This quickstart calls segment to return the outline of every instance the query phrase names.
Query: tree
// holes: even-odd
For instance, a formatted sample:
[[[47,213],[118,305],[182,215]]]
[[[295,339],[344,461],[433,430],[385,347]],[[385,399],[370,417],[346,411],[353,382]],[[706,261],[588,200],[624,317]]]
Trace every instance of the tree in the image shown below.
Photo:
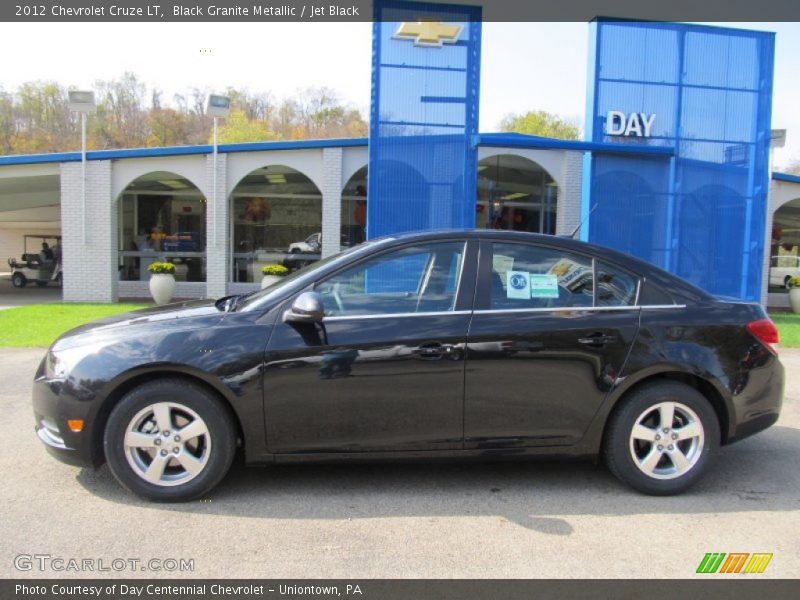
[[[176,94],[169,103],[158,88],[149,89],[134,73],[126,73],[119,78],[95,83],[97,110],[88,119],[88,148],[99,149],[206,144],[211,139],[212,120],[204,111],[209,89],[193,88],[186,94]],[[293,96],[276,102],[269,91],[254,92],[244,89],[227,88],[226,92],[231,99],[231,116],[220,123],[220,141],[228,143],[286,139],[361,137],[367,135],[367,124],[358,109],[342,101],[333,89],[312,87],[298,92]],[[13,92],[0,89],[0,154],[18,154],[66,151],[78,149],[80,140],[80,117],[69,110],[67,88],[55,82],[25,82]]]
[[[218,132],[218,139],[219,143],[228,143],[257,142],[274,139],[274,135],[270,130],[267,121],[252,120],[248,119],[244,111],[237,109],[231,111],[230,115],[220,124]]]
[[[125,73],[119,80],[98,81],[95,86],[98,98],[97,112],[94,118],[90,146],[97,148],[110,148],[141,147],[146,145],[148,136],[147,115],[144,105],[146,94],[146,86],[132,73]]]
[[[14,118],[14,130],[11,140],[14,153],[34,153],[60,151],[74,148],[76,136],[78,131],[75,117],[69,112],[67,90],[55,82],[30,82],[21,85],[17,92],[13,110]]]
[[[579,139],[579,128],[574,124],[562,119],[556,115],[541,110],[532,111],[522,114],[507,114],[500,123],[500,130],[506,132],[514,132],[545,137],[573,140]]]
[[[14,114],[14,100],[12,94],[5,92],[0,86],[0,153],[7,154],[13,152],[12,137],[15,131]]]

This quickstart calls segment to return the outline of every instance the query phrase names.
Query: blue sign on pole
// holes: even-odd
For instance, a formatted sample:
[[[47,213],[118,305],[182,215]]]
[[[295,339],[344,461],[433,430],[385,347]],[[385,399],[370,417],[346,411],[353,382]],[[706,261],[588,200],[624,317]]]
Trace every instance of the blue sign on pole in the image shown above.
[[[477,154],[473,142],[478,127],[481,15],[481,7],[381,0],[374,2],[372,85],[369,146],[367,237],[372,238],[406,231],[443,228],[474,227],[476,206]]]

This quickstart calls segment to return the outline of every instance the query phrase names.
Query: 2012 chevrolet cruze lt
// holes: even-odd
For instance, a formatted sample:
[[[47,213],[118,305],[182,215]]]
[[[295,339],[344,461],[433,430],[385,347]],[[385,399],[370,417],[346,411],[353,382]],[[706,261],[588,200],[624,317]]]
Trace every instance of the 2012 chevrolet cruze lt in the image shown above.
[[[184,501],[206,494],[224,478],[239,447],[248,463],[364,458],[509,457],[552,455],[603,458],[614,474],[638,490],[655,495],[684,491],[702,475],[718,448],[769,427],[779,418],[785,376],[777,355],[777,331],[760,305],[716,298],[670,274],[618,252],[568,239],[500,231],[450,231],[401,235],[365,243],[305,269],[258,293],[152,308],[98,321],[65,334],[50,347],[36,374],[32,393],[36,432],[51,453],[66,462],[86,466],[107,463],[122,486],[153,500]]]

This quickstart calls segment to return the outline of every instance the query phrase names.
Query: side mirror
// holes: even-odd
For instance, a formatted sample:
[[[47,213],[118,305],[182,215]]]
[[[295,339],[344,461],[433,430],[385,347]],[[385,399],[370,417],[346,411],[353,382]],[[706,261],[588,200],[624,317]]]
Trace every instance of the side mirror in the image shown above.
[[[291,307],[284,312],[283,318],[284,322],[307,323],[314,323],[321,322],[324,316],[324,305],[322,297],[318,292],[305,292],[296,297]]]

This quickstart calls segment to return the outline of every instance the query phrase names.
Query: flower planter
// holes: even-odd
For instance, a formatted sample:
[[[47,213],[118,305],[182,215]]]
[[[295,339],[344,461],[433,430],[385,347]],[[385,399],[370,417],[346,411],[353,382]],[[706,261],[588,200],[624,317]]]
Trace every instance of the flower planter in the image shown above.
[[[261,286],[261,290],[281,280],[282,277],[274,275],[263,275]]]
[[[794,313],[800,313],[800,287],[792,287],[789,291],[789,300],[791,308]]]
[[[151,294],[156,304],[161,305],[169,303],[174,296],[176,284],[174,275],[170,274],[159,273],[151,275],[149,286]]]

